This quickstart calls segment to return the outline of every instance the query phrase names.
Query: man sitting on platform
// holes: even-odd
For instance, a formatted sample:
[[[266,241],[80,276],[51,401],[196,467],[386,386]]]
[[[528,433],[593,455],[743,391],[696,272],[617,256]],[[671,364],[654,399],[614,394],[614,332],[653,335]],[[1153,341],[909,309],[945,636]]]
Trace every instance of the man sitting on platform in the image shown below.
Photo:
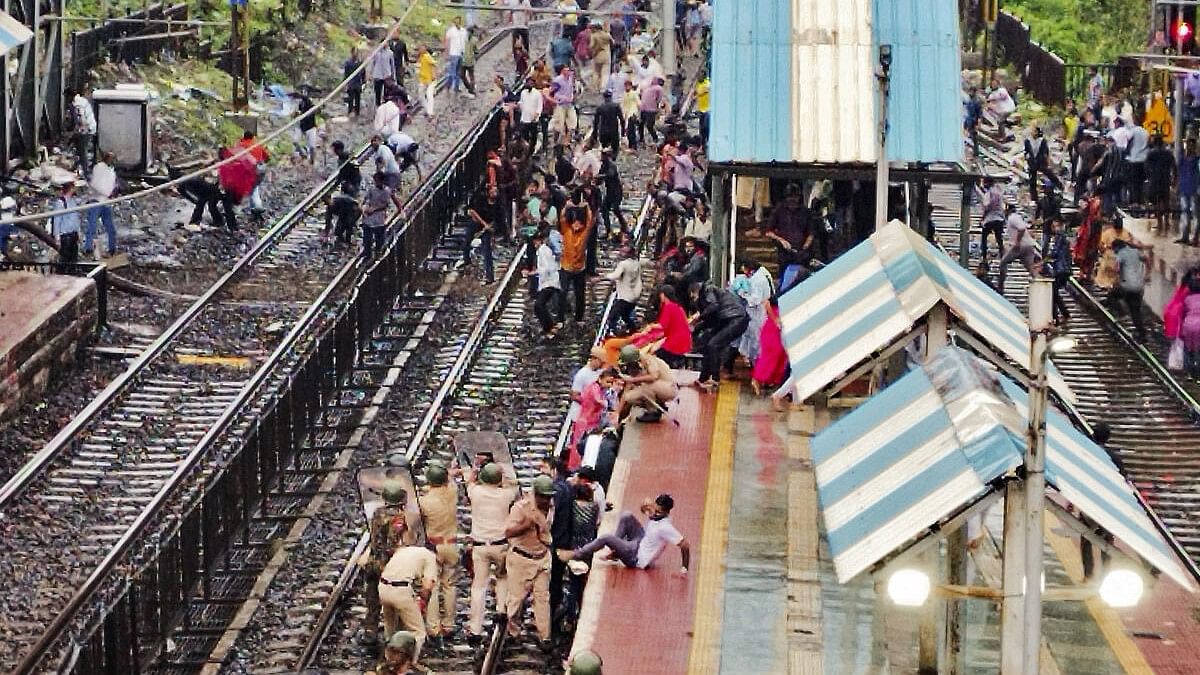
[[[645,499],[640,510],[649,518],[644,527],[630,511],[622,514],[615,533],[600,536],[589,544],[573,551],[559,551],[558,555],[564,562],[587,557],[607,546],[611,552],[607,559],[617,559],[628,567],[642,569],[652,566],[669,544],[678,546],[681,554],[680,574],[686,574],[690,558],[690,548],[685,538],[674,526],[670,519],[670,513],[674,505],[674,499],[668,494],[661,494],[655,500]]]

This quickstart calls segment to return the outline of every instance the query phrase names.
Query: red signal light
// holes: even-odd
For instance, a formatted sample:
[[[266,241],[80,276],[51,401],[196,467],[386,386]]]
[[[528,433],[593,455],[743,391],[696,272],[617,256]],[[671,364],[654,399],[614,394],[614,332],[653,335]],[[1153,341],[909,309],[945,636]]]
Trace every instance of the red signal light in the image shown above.
[[[1175,36],[1177,40],[1182,41],[1188,39],[1192,34],[1192,27],[1186,22],[1177,22],[1175,29]]]

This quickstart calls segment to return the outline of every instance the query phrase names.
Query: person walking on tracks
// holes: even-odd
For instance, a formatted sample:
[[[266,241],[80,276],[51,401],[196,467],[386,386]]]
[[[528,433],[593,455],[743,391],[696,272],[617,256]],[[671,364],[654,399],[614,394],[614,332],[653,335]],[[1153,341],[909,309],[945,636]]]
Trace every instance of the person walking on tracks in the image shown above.
[[[493,567],[496,579],[496,607],[503,612],[507,606],[506,558],[509,548],[508,541],[505,535],[505,524],[511,507],[517,496],[517,487],[503,484],[503,472],[500,466],[494,463],[489,463],[481,467],[477,476],[467,473],[468,488],[467,493],[471,506],[471,567],[473,576],[471,586],[468,632],[472,641],[478,644],[482,641],[483,617],[487,588]]]
[[[427,543],[436,554],[438,569],[437,581],[429,602],[426,619],[431,636],[440,647],[443,639],[454,632],[457,602],[457,580],[461,556],[458,545],[457,503],[458,499],[457,486],[450,482],[448,470],[443,465],[432,463],[426,468],[425,475],[429,488],[419,502],[424,521]]]
[[[438,572],[436,555],[424,547],[414,545],[400,547],[388,561],[382,572],[378,586],[378,593],[381,602],[385,632],[389,639],[399,627],[412,632],[416,640],[416,648],[413,658],[414,662],[418,660],[421,649],[428,635],[425,620],[425,609],[437,580]]]
[[[387,177],[383,172],[376,172],[374,176],[374,185],[366,192],[362,218],[363,234],[363,258],[370,258],[376,250],[382,251],[388,215],[388,202],[394,203],[397,209],[402,209],[403,206],[398,196],[386,185]]]
[[[81,229],[81,214],[78,210],[52,217],[52,234],[57,237],[59,245],[59,262],[66,263],[76,263],[79,259],[79,237]],[[75,182],[68,182],[61,185],[59,196],[50,202],[50,209],[55,210],[71,209],[79,206],[79,202],[75,195]]]
[[[497,187],[493,185],[478,193],[472,200],[467,210],[467,215],[470,221],[469,235],[464,239],[463,258],[455,267],[460,270],[471,262],[473,243],[477,239],[483,262],[484,279],[480,285],[487,286],[495,282],[492,242],[495,236],[496,224],[500,216],[500,207]]]
[[[551,632],[549,591],[551,559],[550,550],[551,538],[552,500],[555,494],[554,482],[549,476],[539,475],[533,481],[533,493],[516,502],[511,509],[505,525],[505,534],[511,545],[507,555],[508,589],[506,607],[510,635],[518,635],[520,631],[520,617],[525,599],[532,596],[534,619],[539,639],[544,648],[548,646]]]
[[[384,502],[372,515],[369,522],[369,546],[359,564],[363,568],[365,596],[367,612],[363,624],[366,640],[373,640],[378,629],[381,608],[378,586],[383,567],[403,544],[409,530],[405,510],[407,493],[398,481],[389,481],[383,485],[382,494]]]

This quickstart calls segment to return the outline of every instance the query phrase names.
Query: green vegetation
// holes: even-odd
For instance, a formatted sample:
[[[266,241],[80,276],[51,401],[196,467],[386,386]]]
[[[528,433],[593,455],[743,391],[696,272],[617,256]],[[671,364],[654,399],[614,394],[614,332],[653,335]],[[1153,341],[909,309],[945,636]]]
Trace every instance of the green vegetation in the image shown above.
[[[1003,0],[1002,9],[1019,17],[1030,26],[1032,38],[1057,54],[1068,63],[1113,63],[1121,54],[1144,51],[1148,36],[1149,0]]]

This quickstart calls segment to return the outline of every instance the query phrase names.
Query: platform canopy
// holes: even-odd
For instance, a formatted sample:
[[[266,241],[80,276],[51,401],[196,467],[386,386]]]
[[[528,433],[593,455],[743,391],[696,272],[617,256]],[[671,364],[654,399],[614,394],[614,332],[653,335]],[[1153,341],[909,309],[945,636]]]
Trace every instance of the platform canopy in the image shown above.
[[[717,163],[870,164],[877,160],[878,106],[877,64],[880,44],[891,44],[888,157],[893,162],[956,162],[962,159],[959,28],[957,3],[953,0],[725,0],[714,3],[710,159]]]
[[[31,30],[8,14],[0,10],[0,55],[5,54],[29,41],[33,35]]]
[[[1001,478],[1014,479],[1024,459],[1027,426],[1027,396],[1021,388],[994,371],[989,364],[958,348],[945,347],[927,364],[912,371],[815,437],[812,446],[818,497],[838,578],[843,584],[880,561],[918,542],[965,508],[1003,487]],[[1194,581],[1109,456],[1055,410],[1049,410],[1045,477],[1048,486],[1149,563],[1194,592]]]
[[[954,260],[899,221],[894,221],[779,298],[784,340],[794,377],[796,400],[804,400],[828,385],[855,366],[907,334],[940,303],[948,307],[952,328],[973,337],[1028,372],[1030,361],[1030,342],[1027,320],[1011,302],[959,266]],[[1051,366],[1049,377],[1051,388],[1065,400],[1073,402],[1073,394],[1062,376]]]

